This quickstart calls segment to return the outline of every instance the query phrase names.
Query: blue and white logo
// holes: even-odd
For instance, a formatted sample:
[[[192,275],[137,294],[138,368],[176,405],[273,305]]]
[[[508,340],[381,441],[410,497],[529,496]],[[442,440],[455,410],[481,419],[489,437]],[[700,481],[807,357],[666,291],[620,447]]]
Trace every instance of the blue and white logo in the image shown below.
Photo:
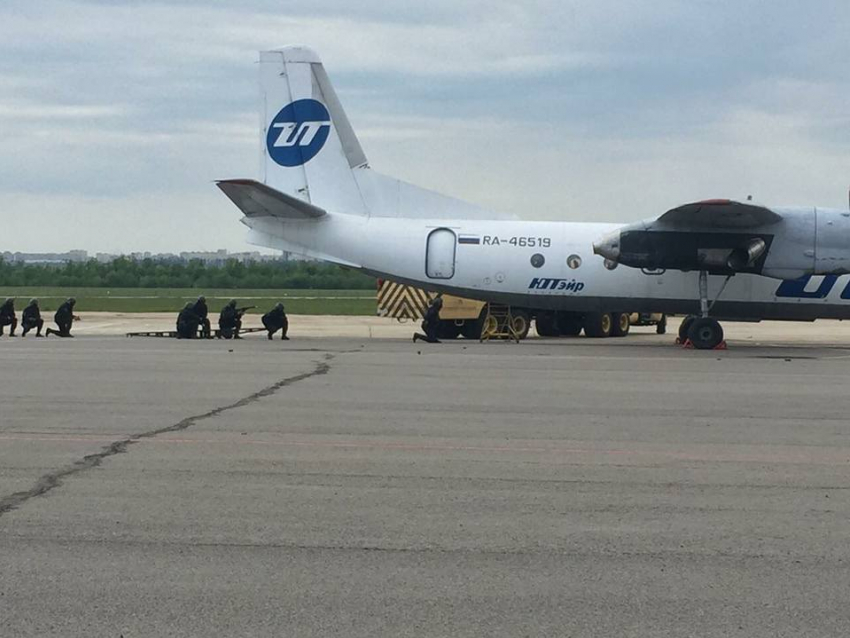
[[[302,99],[293,102],[281,109],[269,124],[267,135],[266,144],[269,155],[276,163],[282,166],[291,167],[303,165],[317,155],[326,142],[330,133],[330,116],[326,107],[321,103],[312,99]]]

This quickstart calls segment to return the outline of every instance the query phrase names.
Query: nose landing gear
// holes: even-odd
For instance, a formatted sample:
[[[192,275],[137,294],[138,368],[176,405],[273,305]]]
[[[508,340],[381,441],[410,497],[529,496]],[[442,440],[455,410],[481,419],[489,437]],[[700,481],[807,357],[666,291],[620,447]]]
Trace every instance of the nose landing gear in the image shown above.
[[[679,331],[679,341],[683,346],[706,350],[715,349],[725,349],[724,332],[720,323],[709,315],[711,308],[723,292],[731,276],[727,277],[715,300],[710,305],[708,298],[708,273],[704,271],[699,272],[700,316],[689,316],[684,319]]]
[[[723,328],[718,321],[710,317],[699,317],[694,320],[689,329],[688,340],[685,345],[689,342],[696,349],[719,349],[725,347]]]

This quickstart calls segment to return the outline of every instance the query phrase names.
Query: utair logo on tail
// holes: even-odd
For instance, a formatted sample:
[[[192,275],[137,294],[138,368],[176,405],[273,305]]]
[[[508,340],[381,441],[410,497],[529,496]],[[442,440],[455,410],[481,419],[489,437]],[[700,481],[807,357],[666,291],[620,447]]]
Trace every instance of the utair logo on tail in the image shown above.
[[[280,166],[291,167],[303,165],[317,155],[327,141],[330,131],[330,116],[328,110],[322,103],[312,99],[302,99],[293,102],[282,108],[269,124],[266,139],[266,146],[270,157]]]

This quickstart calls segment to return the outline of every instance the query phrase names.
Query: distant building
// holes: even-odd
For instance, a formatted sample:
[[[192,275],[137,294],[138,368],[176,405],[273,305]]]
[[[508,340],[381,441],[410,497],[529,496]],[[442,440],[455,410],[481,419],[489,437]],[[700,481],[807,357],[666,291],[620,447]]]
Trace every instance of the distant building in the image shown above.
[[[88,261],[88,253],[84,250],[72,250],[64,253],[41,253],[3,252],[1,256],[4,261],[12,263],[41,264],[62,264],[70,262],[81,263]]]
[[[208,265],[217,266],[224,266],[229,260],[234,260],[244,263],[261,262],[280,261],[282,256],[276,255],[264,255],[256,251],[249,252],[231,253],[224,249],[220,249],[213,252],[181,252],[180,255],[181,260],[186,261],[199,260]]]

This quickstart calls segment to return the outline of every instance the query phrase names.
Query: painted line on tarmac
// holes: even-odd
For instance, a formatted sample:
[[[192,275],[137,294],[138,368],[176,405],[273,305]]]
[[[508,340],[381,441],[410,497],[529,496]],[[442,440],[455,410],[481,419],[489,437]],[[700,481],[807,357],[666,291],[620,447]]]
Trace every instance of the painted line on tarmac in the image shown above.
[[[150,440],[163,434],[185,430],[200,421],[215,417],[223,413],[248,405],[273,394],[283,388],[313,377],[327,374],[330,370],[330,361],[334,358],[334,354],[325,354],[322,361],[318,362],[312,371],[285,378],[267,387],[225,406],[218,407],[204,413],[188,417],[172,425],[157,429],[132,435],[126,438],[110,443],[99,452],[87,455],[70,465],[40,477],[32,488],[0,498],[0,517],[12,510],[19,507],[34,497],[41,496],[62,485],[63,479],[86,471],[101,465],[104,459],[127,451],[130,446],[144,440]]]

